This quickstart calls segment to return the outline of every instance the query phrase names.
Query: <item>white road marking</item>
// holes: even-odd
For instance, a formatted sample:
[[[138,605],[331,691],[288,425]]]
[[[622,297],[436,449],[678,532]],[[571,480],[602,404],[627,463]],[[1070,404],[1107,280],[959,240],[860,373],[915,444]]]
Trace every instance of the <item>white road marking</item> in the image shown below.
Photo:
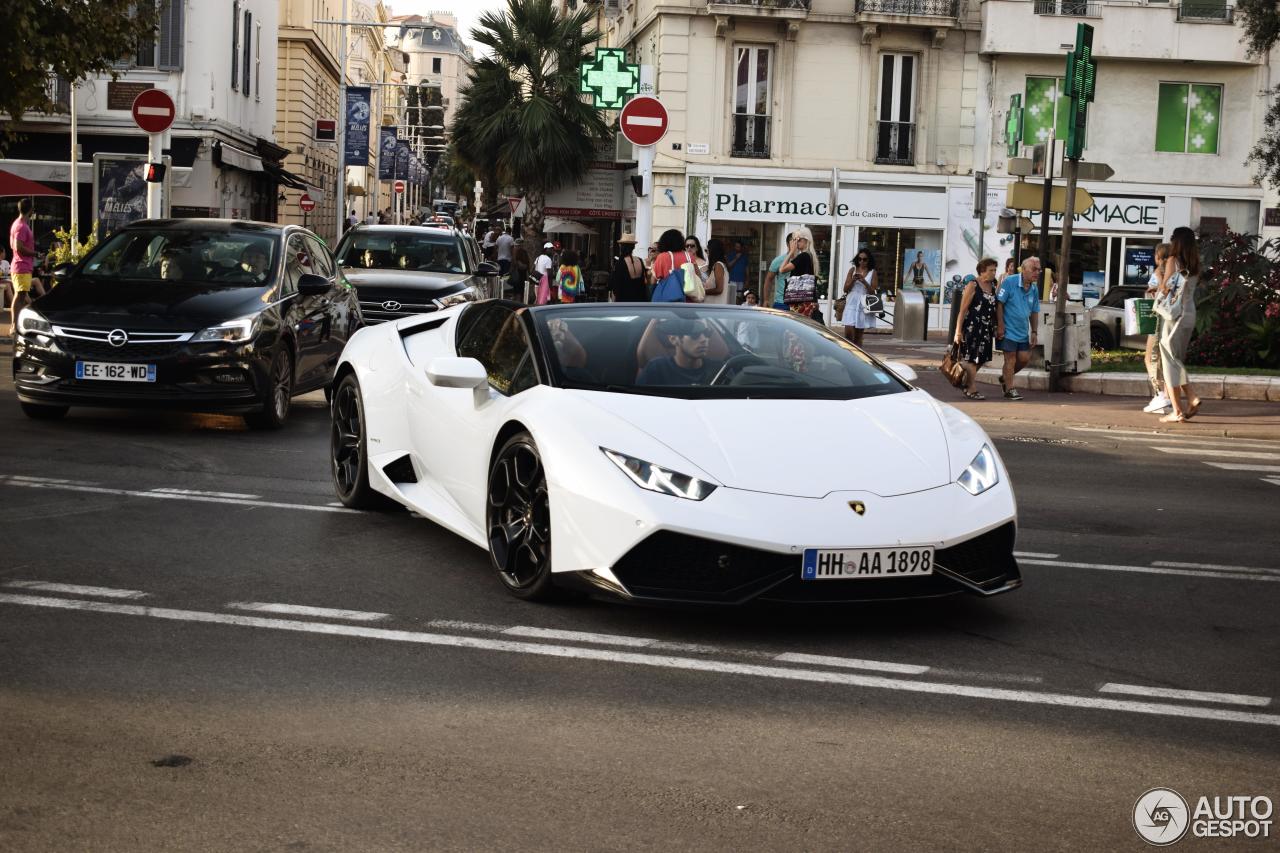
[[[503,629],[502,634],[540,639],[559,640],[632,647],[649,647],[658,641],[656,639],[563,630],[542,628],[527,626],[517,626]]]
[[[34,476],[10,475],[11,479],[32,482],[36,482],[75,485],[96,485],[96,483],[89,481],[39,477]]]
[[[257,500],[261,499],[261,495],[235,493],[212,491],[193,490],[172,488],[157,488],[150,490],[154,492],[176,495],[201,496]]]
[[[1280,569],[1200,563],[1169,561],[1153,561],[1151,565],[1159,567],[1216,570],[1220,571],[1252,573],[1275,574],[1280,575]]]
[[[1280,473],[1280,466],[1268,465],[1261,465],[1249,463],[1228,463],[1207,461],[1203,463],[1216,468],[1227,470],[1269,473]]]
[[[1202,446],[1223,448],[1238,447],[1244,447],[1250,449],[1280,449],[1280,442],[1264,440],[1184,437],[1170,434],[1154,434],[1134,435],[1110,435],[1111,440],[1122,442],[1156,443],[1175,444],[1189,446]]]
[[[1045,553],[1033,552],[1013,551],[1014,557],[1025,558],[1056,559],[1061,555],[1054,553]]]
[[[1280,485],[1280,477],[1268,477],[1266,478],[1260,478],[1265,482],[1270,483],[1274,485]]]
[[[1278,443],[1273,440],[1219,437],[1207,436],[1200,437],[1179,435],[1174,433],[1136,430],[1124,430],[1090,427],[1067,427],[1073,431],[1106,435],[1114,437],[1124,436],[1139,436],[1147,440],[1151,439],[1181,442],[1216,441],[1223,444],[1246,444],[1275,447]]]
[[[148,596],[146,592],[135,590],[122,589],[29,580],[15,580],[4,583],[6,587],[76,595],[126,599],[138,599]]]
[[[427,622],[429,627],[446,629],[495,633],[503,631],[505,626],[454,620],[438,619]]]
[[[371,622],[390,618],[390,614],[384,613],[338,609],[279,603],[247,602],[230,602],[224,606],[239,610],[301,616]]]
[[[0,603],[16,605],[145,617],[174,621],[217,624],[438,646],[634,665],[925,694],[1093,710],[1253,724],[1280,727],[1280,715],[1230,709],[1204,707],[937,682],[907,680],[857,673],[825,671],[670,656],[630,651],[563,646],[493,638],[424,633],[372,627],[143,606],[105,602],[9,594],[0,594]]]
[[[1029,559],[1020,561],[1021,565],[1039,565],[1066,568],[1078,568],[1111,571],[1188,576],[1225,579],[1280,582],[1280,575],[1232,573],[1214,570],[1210,571],[1144,566],[1100,564],[1077,562]]]
[[[119,489],[43,481],[31,481],[0,474],[0,485],[72,491],[86,493],[157,499],[178,500],[252,507],[285,509],[337,513],[357,513],[360,511],[345,508],[310,504],[300,504],[192,494],[176,494],[168,492]]]
[[[779,662],[817,665],[912,675],[918,675],[929,671],[930,667],[926,666],[818,655],[799,653],[784,653],[772,658]]]
[[[1160,447],[1151,448],[1161,452],[1174,454],[1207,456],[1229,458],[1244,458],[1274,460],[1280,460],[1280,453],[1260,451],[1242,451],[1173,447]]]
[[[1107,683],[1099,686],[1098,691],[1102,693],[1137,695],[1154,698],[1218,703],[1262,707],[1269,706],[1272,700],[1268,697],[1175,689],[1113,683]]]

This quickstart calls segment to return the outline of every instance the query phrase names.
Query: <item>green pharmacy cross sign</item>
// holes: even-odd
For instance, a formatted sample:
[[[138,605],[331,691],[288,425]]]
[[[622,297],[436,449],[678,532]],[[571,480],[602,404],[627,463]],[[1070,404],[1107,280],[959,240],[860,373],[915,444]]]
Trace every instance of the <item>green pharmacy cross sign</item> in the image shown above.
[[[1094,100],[1097,64],[1092,55],[1093,26],[1081,23],[1077,25],[1075,49],[1068,53],[1063,95],[1069,99],[1068,130],[1065,157],[1077,160],[1082,156],[1086,129],[1088,103]]]
[[[1019,146],[1023,133],[1023,111],[1021,102],[1022,94],[1013,94],[1010,99],[1010,103],[1006,127],[1006,137],[1007,153],[1009,157],[1017,157],[1019,152]]]
[[[593,95],[594,106],[603,109],[620,109],[630,97],[639,91],[639,64],[627,64],[624,50],[616,48],[596,48],[594,59],[582,61],[579,68],[580,93]]]

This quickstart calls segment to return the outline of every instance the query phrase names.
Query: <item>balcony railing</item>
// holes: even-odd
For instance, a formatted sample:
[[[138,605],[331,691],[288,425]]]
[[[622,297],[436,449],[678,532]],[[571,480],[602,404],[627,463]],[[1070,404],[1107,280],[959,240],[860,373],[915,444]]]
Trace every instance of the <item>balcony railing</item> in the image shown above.
[[[900,165],[914,165],[914,123],[901,122],[879,121],[875,162],[879,164]]]
[[[731,156],[736,157],[758,158],[767,159],[770,155],[769,139],[770,135],[770,115],[733,114],[734,126]]]
[[[1178,8],[1177,20],[1181,22],[1197,22],[1234,23],[1234,7],[1224,3],[1204,2],[1181,3]]]
[[[712,4],[720,6],[728,6],[749,7],[765,9],[780,9],[810,11],[812,0],[708,0]]]
[[[957,17],[959,0],[857,0],[855,10],[859,13],[874,13],[910,16]]]
[[[1101,4],[1097,2],[1086,2],[1086,0],[1034,0],[1034,10],[1037,15],[1051,15],[1071,17],[1101,17]]]

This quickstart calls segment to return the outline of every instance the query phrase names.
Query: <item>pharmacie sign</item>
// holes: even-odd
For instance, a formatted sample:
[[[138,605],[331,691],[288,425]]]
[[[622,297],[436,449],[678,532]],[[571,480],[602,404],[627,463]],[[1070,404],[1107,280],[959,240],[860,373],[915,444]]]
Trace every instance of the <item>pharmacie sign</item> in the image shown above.
[[[1095,204],[1087,210],[1075,212],[1073,216],[1073,230],[1094,232],[1139,233],[1160,233],[1164,226],[1164,200],[1160,198],[1138,198],[1100,195],[1093,192]],[[1049,220],[1050,230],[1060,230],[1064,219],[1062,213],[1051,213]],[[1040,211],[1034,211],[1027,214],[1037,224],[1040,220]]]
[[[730,183],[717,180],[712,185],[709,202],[709,218],[713,220],[760,221],[824,224],[832,218],[829,186]],[[946,196],[941,187],[934,191],[921,188],[894,189],[881,187],[869,188],[842,186],[838,195],[835,213],[838,224],[944,229],[946,219]]]

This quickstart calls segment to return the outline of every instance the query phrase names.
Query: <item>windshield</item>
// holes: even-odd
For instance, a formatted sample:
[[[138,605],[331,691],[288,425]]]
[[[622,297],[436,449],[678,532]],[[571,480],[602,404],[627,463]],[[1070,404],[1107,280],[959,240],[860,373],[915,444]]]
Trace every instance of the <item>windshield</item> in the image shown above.
[[[338,262],[345,267],[363,269],[417,270],[450,273],[467,273],[465,261],[452,232],[422,230],[397,231],[362,231],[349,234],[342,243]]]
[[[534,321],[552,370],[561,386],[601,391],[693,398],[755,398],[850,399],[902,392],[909,387],[849,342],[810,322],[773,310],[681,304],[670,306],[606,306],[578,305],[533,310]]]
[[[114,234],[86,260],[80,274],[98,279],[183,281],[237,285],[265,285],[271,280],[275,262],[276,240],[272,235],[232,230],[127,229]]]

